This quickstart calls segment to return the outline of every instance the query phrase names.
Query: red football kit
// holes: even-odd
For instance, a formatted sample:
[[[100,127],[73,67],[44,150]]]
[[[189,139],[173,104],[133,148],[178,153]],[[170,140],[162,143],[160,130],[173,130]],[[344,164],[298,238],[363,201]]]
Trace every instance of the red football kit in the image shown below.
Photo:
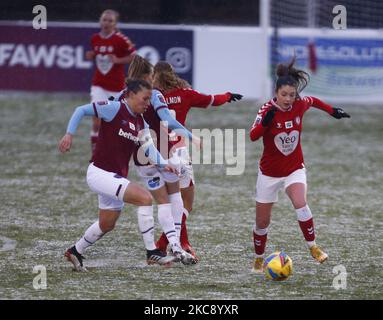
[[[189,111],[192,107],[203,108],[207,108],[210,106],[219,106],[229,101],[231,97],[231,93],[228,92],[224,94],[210,95],[203,94],[196,91],[192,89],[184,88],[178,88],[167,92],[163,94],[166,102],[170,110],[174,110],[176,120],[185,126],[186,118]],[[176,148],[185,145],[183,137],[173,135],[169,138],[177,144]]]
[[[91,47],[95,54],[95,64],[96,66],[94,75],[92,81],[92,85],[101,87],[106,90],[115,92],[120,91],[125,87],[125,64],[113,64],[110,60],[109,55],[114,55],[119,58],[127,56],[136,51],[133,43],[125,36],[119,32],[115,32],[107,37],[103,37],[98,33],[93,35],[91,39]]]
[[[188,111],[193,107],[202,108],[206,108],[210,106],[218,106],[223,104],[229,101],[232,95],[229,92],[224,94],[214,95],[208,95],[200,93],[192,89],[178,88],[179,89],[174,89],[164,94],[165,100],[170,110],[175,110],[176,120],[185,126],[185,123]]]
[[[275,98],[271,100],[262,106],[259,111],[250,132],[250,137],[253,142],[263,136],[264,150],[260,162],[260,170],[264,175],[272,177],[285,177],[289,175],[293,172],[298,169],[304,168],[304,160],[300,142],[300,138],[302,129],[302,119],[304,114],[311,106],[323,110],[331,115],[333,112],[333,107],[314,97],[297,98],[290,108],[285,111],[276,104]],[[275,116],[267,127],[262,127],[262,119],[271,108],[276,108]]]

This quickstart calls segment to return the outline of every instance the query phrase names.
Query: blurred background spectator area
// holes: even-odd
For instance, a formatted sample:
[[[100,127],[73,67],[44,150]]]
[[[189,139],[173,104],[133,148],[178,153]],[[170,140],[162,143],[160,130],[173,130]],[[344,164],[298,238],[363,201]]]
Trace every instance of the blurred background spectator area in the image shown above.
[[[145,0],[127,1],[121,0],[67,1],[45,1],[5,0],[0,3],[1,20],[30,20],[32,16],[31,7],[40,4],[49,7],[48,19],[52,21],[97,21],[100,13],[107,7],[119,11],[121,15],[121,22],[128,23],[159,24],[178,24],[255,26],[260,24],[260,0]],[[347,22],[349,28],[383,28],[383,1],[375,0],[366,0],[362,1],[354,0],[318,0],[314,1],[300,0],[270,0],[271,6],[271,24],[290,27],[307,27],[309,15],[313,16],[317,27],[331,27],[332,22],[331,9],[337,5],[343,5],[347,7]],[[281,23],[280,16],[284,16]]]

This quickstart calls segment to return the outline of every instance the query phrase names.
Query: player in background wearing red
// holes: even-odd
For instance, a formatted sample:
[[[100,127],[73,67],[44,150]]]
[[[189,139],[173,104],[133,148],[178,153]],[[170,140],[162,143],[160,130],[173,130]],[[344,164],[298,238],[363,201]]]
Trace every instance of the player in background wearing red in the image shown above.
[[[306,87],[309,81],[309,74],[293,67],[295,58],[287,65],[279,64],[276,69],[277,79],[275,89],[275,97],[266,103],[260,108],[250,132],[250,140],[255,141],[263,136],[264,150],[260,161],[256,189],[256,220],[253,230],[253,234],[255,253],[255,258],[253,270],[258,273],[263,272],[264,257],[268,228],[270,223],[272,206],[278,199],[278,192],[282,187],[290,199],[295,209],[300,228],[303,234],[313,258],[322,263],[329,257],[320,247],[316,245],[313,219],[311,211],[307,204],[306,195],[307,191],[306,172],[300,140],[302,128],[302,119],[305,112],[311,107],[320,109],[337,119],[351,117],[340,108],[335,108],[314,97],[300,97],[299,93]]]
[[[180,78],[174,71],[171,65],[164,61],[159,61],[154,68],[154,87],[160,90],[163,94],[170,110],[172,110],[173,115],[181,124],[185,126],[186,118],[189,111],[192,107],[203,108],[207,108],[211,106],[217,107],[228,102],[237,101],[241,99],[243,95],[227,92],[223,94],[211,95],[203,94],[193,90],[188,82]],[[180,156],[184,163],[186,170],[181,177],[180,183],[182,198],[184,206],[184,212],[182,220],[180,240],[182,248],[186,251],[196,256],[194,251],[189,242],[186,224],[186,220],[193,207],[194,195],[194,183],[195,185],[193,170],[188,150],[183,137],[172,137],[175,141],[174,150]],[[162,234],[157,243],[157,247],[161,250],[166,252],[166,248],[168,244],[165,234]]]
[[[86,52],[86,59],[95,61],[95,71],[92,80],[90,93],[91,97],[91,103],[99,101],[105,101],[111,96],[116,96],[125,86],[125,65],[131,62],[136,50],[134,45],[128,37],[119,32],[116,26],[119,18],[119,13],[113,10],[107,9],[101,14],[100,21],[100,32],[94,34],[91,38],[91,46],[92,50]],[[92,155],[94,152],[100,126],[100,119],[93,117],[93,121],[91,135],[91,139]]]

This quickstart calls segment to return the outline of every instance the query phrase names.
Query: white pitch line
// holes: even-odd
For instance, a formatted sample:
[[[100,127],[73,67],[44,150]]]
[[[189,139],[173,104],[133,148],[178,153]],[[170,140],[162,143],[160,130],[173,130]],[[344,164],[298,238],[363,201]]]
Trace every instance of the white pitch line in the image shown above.
[[[17,241],[3,236],[0,236],[0,241],[2,241],[4,243],[2,247],[0,248],[0,252],[8,251],[12,250],[16,247],[17,243]]]

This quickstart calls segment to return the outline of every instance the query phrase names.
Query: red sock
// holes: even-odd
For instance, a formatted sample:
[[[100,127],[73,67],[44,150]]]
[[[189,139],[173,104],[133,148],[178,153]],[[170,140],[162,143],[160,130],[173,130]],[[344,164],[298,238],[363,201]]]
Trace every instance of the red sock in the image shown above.
[[[260,235],[256,234],[253,230],[253,236],[255,252],[258,255],[263,255],[265,251],[265,249],[267,238],[267,233],[264,235]]]
[[[161,250],[162,252],[166,252],[168,243],[169,243],[167,238],[165,234],[166,233],[162,233],[160,238],[159,239],[156,244],[157,248]]]
[[[188,236],[186,224],[186,219],[187,219],[185,214],[183,214],[181,227],[180,240],[181,245],[189,245],[190,247],[189,239],[188,241]]]
[[[304,221],[298,221],[303,234],[306,241],[314,241],[315,239],[315,233],[314,229],[313,218],[308,219],[310,220]]]

